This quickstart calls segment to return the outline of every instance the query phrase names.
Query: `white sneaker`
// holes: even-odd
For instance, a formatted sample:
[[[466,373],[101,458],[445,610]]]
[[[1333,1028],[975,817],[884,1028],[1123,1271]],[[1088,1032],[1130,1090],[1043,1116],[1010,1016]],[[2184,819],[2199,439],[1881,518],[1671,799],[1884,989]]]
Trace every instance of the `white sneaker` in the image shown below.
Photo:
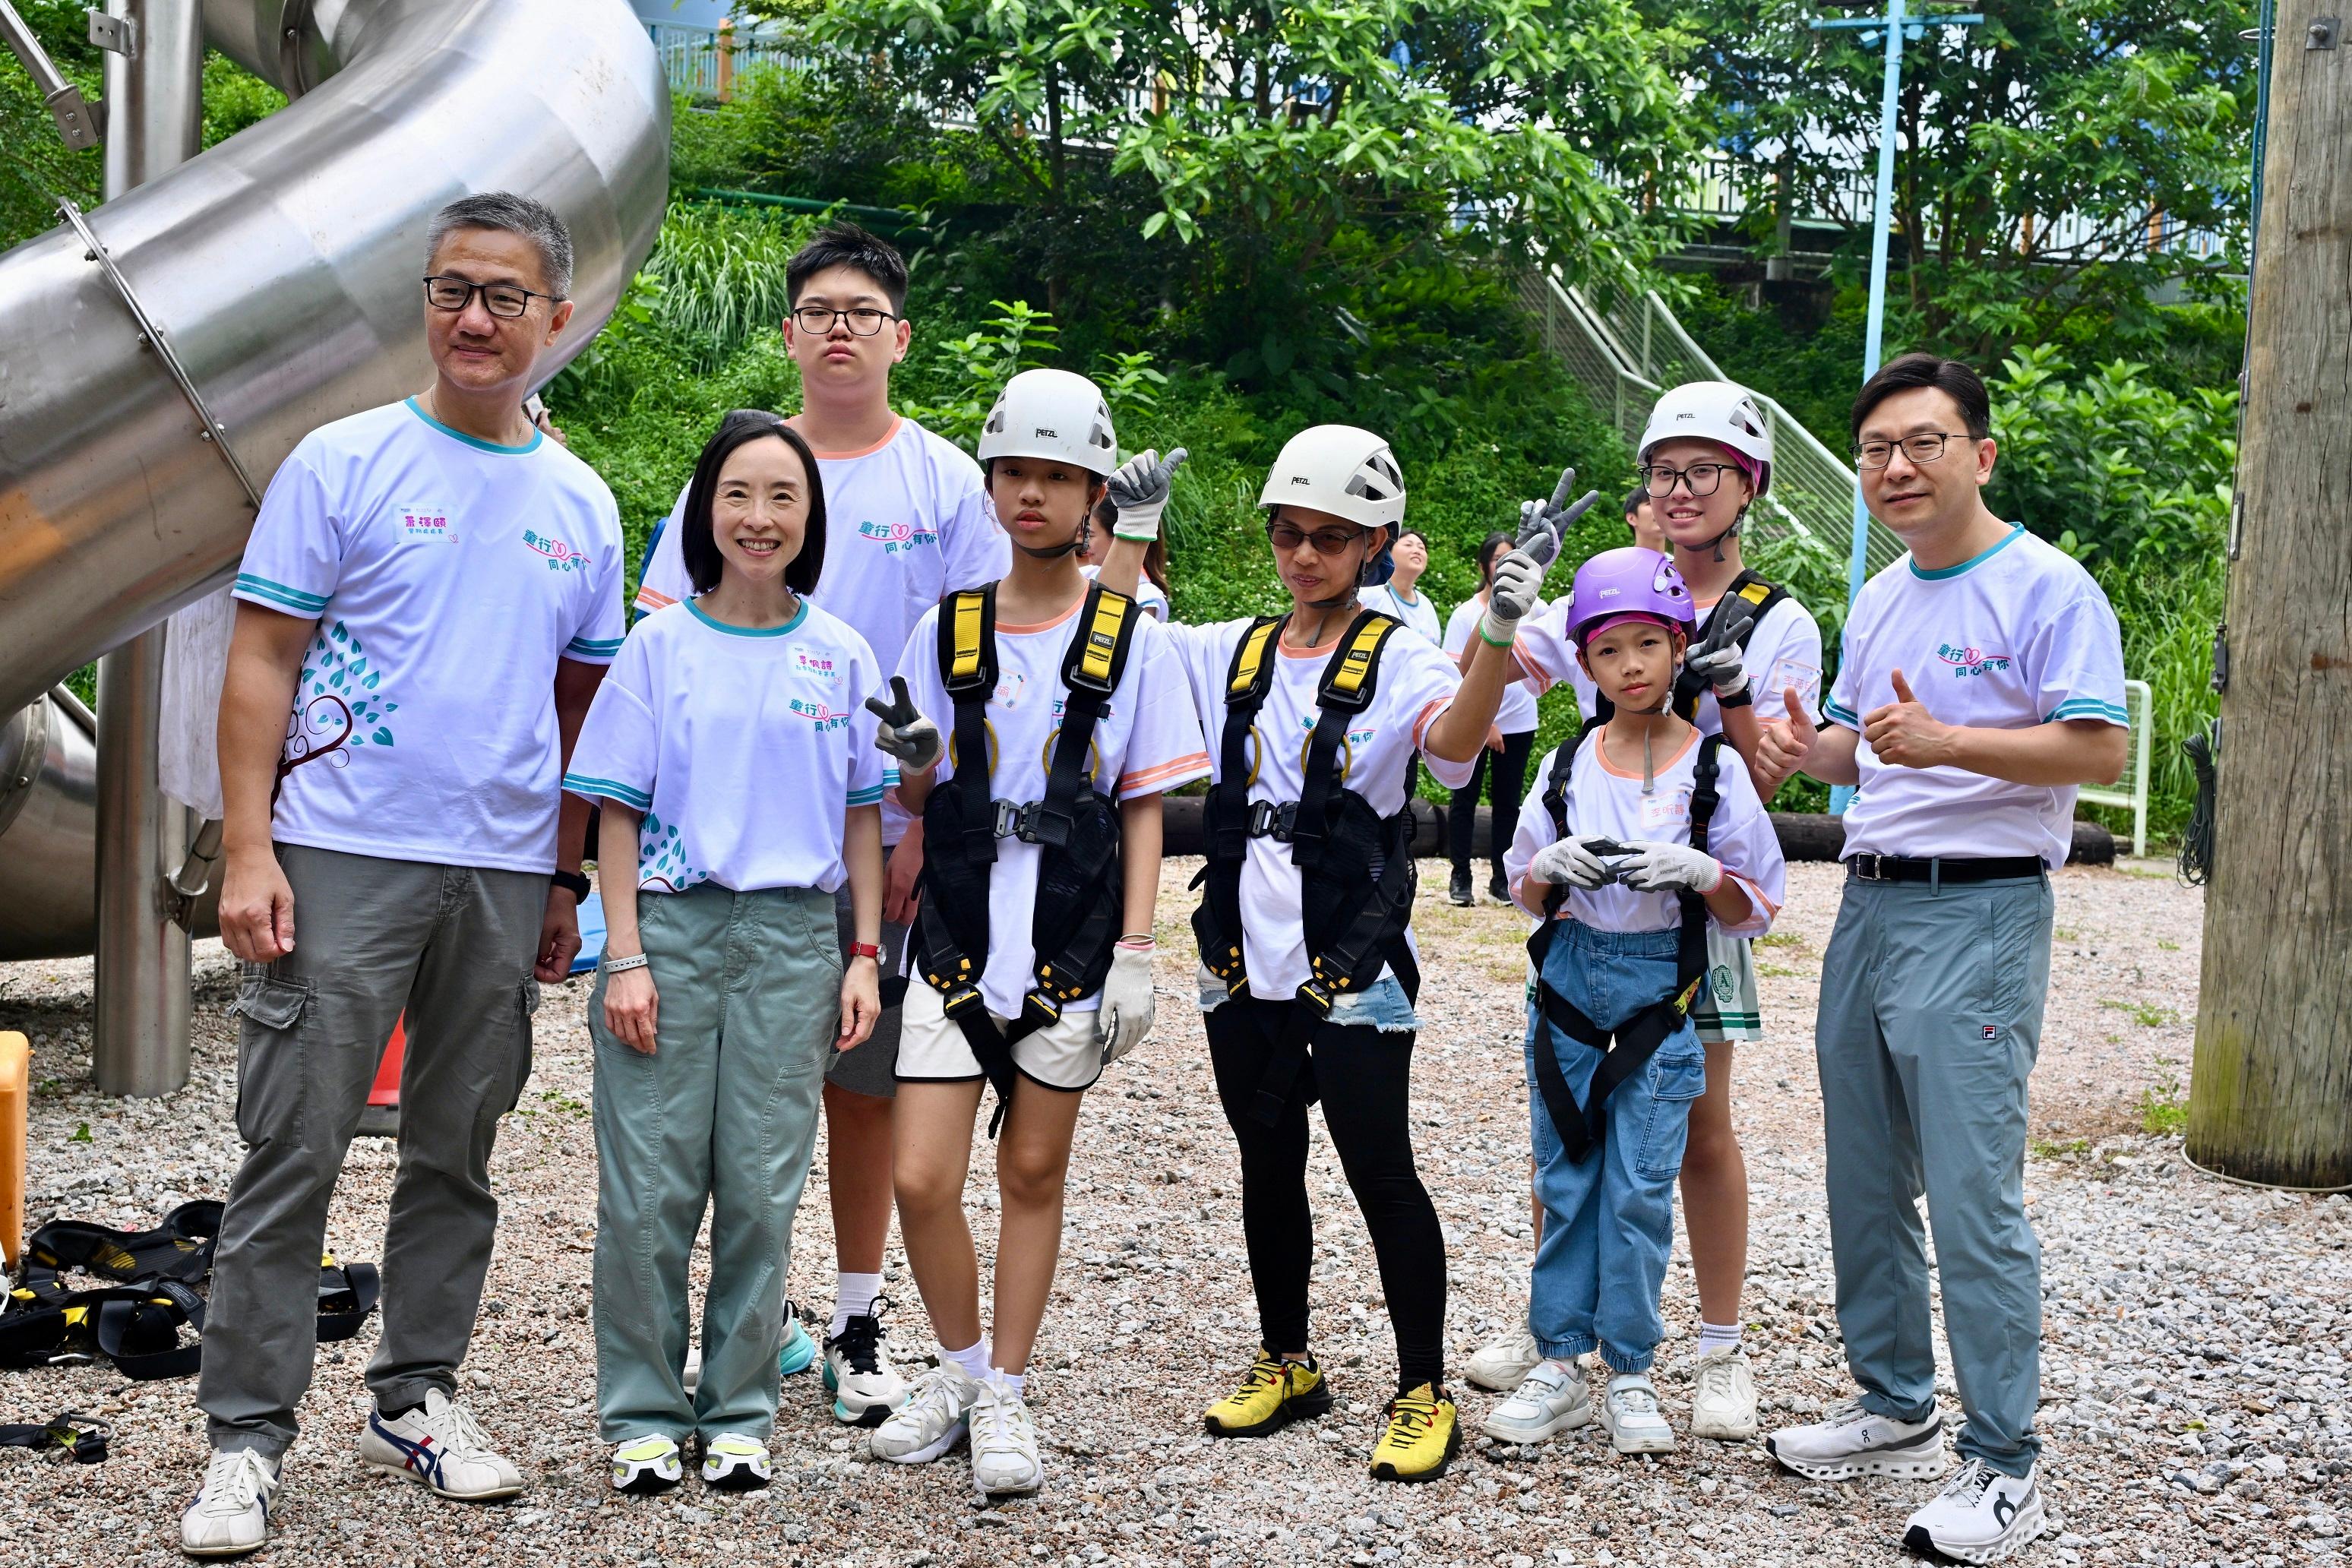
[[[681,1375],[682,1389],[689,1397],[695,1394],[698,1385],[702,1363],[701,1352],[698,1345],[689,1345]]]
[[[678,1486],[684,1471],[679,1446],[667,1436],[650,1435],[627,1440],[614,1448],[610,1468],[610,1484],[615,1491],[635,1495],[653,1495]]]
[[[440,1497],[470,1501],[494,1500],[520,1494],[524,1486],[517,1468],[492,1448],[488,1435],[466,1408],[436,1388],[429,1391],[424,1405],[398,1417],[389,1418],[373,1410],[359,1440],[360,1458],[373,1468],[422,1484]]]
[[[1584,1426],[1594,1419],[1585,1371],[1580,1364],[1548,1359],[1539,1361],[1514,1393],[1490,1413],[1482,1424],[1482,1432],[1502,1443],[1527,1444],[1544,1441],[1561,1432]]]
[[[1633,1454],[1670,1451],[1677,1445],[1675,1434],[1660,1409],[1656,1392],[1648,1376],[1643,1373],[1619,1373],[1612,1376],[1600,1408],[1600,1419],[1617,1454]]]
[[[1811,1480],[1838,1481],[1866,1476],[1931,1478],[1941,1475],[1947,1467],[1939,1412],[1934,1412],[1922,1423],[1905,1422],[1870,1413],[1854,1398],[1832,1408],[1818,1423],[1780,1429],[1766,1438],[1766,1448],[1781,1466]]]
[[[1696,1364],[1691,1426],[1693,1437],[1733,1441],[1754,1439],[1759,1431],[1757,1395],[1749,1362],[1737,1345],[1721,1347],[1702,1356]]]
[[[228,1557],[254,1552],[268,1542],[268,1501],[279,1480],[280,1468],[247,1449],[214,1452],[199,1492],[184,1510],[182,1521],[182,1551],[195,1557]]]
[[[719,1490],[747,1491],[765,1489],[771,1482],[770,1455],[762,1443],[742,1434],[723,1434],[706,1442],[701,1466],[701,1479],[706,1485]]]
[[[2044,1508],[2032,1468],[2023,1478],[2011,1478],[1989,1468],[1981,1460],[1970,1458],[1933,1500],[1910,1516],[1903,1540],[1907,1550],[1925,1555],[1937,1554],[1970,1564],[1990,1563],[2011,1556],[2043,1533],[2047,1526]]]
[[[970,1412],[972,1476],[976,1490],[983,1497],[1034,1494],[1042,1487],[1043,1470],[1034,1421],[1021,1394],[1001,1377],[992,1376],[979,1385],[979,1397]]]
[[[833,1397],[833,1414],[837,1422],[860,1426],[879,1426],[900,1403],[907,1386],[890,1363],[886,1347],[887,1333],[880,1319],[887,1300],[877,1298],[869,1313],[851,1317],[839,1334],[826,1338],[823,1386]]]
[[[948,1451],[967,1434],[967,1418],[980,1394],[980,1386],[952,1363],[944,1362],[919,1375],[868,1439],[869,1452],[877,1458],[903,1464],[928,1463]]]
[[[1508,1394],[1517,1389],[1543,1358],[1530,1330],[1523,1322],[1474,1353],[1463,1371],[1467,1382],[1490,1391]]]

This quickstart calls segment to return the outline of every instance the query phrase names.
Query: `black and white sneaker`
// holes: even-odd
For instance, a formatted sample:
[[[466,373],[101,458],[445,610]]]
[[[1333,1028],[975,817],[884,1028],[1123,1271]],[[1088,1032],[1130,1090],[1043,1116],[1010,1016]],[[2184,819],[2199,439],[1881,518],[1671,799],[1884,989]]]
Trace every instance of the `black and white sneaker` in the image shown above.
[[[1947,1558],[1970,1564],[1986,1564],[2010,1557],[2041,1536],[2047,1528],[2046,1515],[2032,1468],[2023,1477],[2011,1478],[1971,1458],[1935,1498],[1910,1516],[1903,1539],[1905,1547],[1924,1556]]]
[[[877,1298],[869,1313],[851,1317],[839,1333],[826,1338],[823,1385],[833,1397],[832,1413],[838,1422],[861,1427],[881,1426],[901,1398],[907,1387],[889,1362],[881,1315],[887,1308],[887,1299]]]
[[[1925,1422],[1905,1422],[1869,1412],[1856,1400],[1848,1400],[1827,1412],[1818,1423],[1780,1429],[1766,1437],[1766,1448],[1780,1465],[1800,1475],[1817,1481],[1839,1481],[1860,1477],[1885,1476],[1926,1479],[1940,1476],[1947,1467],[1939,1412],[1931,1411]]]

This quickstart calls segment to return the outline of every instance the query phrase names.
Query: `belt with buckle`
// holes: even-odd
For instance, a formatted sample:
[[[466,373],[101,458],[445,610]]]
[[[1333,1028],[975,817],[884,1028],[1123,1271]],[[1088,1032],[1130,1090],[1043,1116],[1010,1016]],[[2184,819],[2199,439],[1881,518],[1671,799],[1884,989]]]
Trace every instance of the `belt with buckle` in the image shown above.
[[[2043,876],[2046,868],[2038,857],[1966,858],[1915,858],[1859,852],[1846,858],[1849,879],[1875,882],[1901,882],[1963,884]]]

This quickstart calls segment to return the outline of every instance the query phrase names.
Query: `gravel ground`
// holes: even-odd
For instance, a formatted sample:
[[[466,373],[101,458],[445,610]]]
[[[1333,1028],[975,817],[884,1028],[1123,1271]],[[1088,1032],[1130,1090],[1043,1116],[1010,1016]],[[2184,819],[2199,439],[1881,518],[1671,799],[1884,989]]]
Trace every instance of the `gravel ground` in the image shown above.
[[[1097,1089],[1079,1127],[1065,1260],[1034,1377],[1050,1473],[1041,1499],[984,1510],[971,1506],[961,1458],[910,1469],[875,1464],[824,1415],[812,1379],[789,1384],[777,1433],[778,1485],[741,1500],[687,1486],[657,1500],[611,1496],[594,1438],[588,1284],[594,1194],[583,982],[551,993],[540,1016],[538,1067],[494,1165],[506,1215],[466,1390],[490,1431],[535,1480],[512,1507],[451,1506],[361,1470],[352,1453],[373,1333],[323,1351],[278,1509],[275,1561],[867,1563],[1725,1563],[1766,1568],[1893,1559],[1916,1483],[1811,1485],[1776,1472],[1758,1446],[1690,1444],[1660,1460],[1615,1458],[1591,1433],[1527,1453],[1478,1447],[1433,1487],[1375,1487],[1363,1469],[1393,1364],[1376,1272],[1327,1142],[1310,1174],[1326,1215],[1317,1275],[1318,1340],[1343,1404],[1329,1418],[1255,1443],[1210,1444],[1197,1413],[1245,1367],[1254,1341],[1231,1151],[1189,1005],[1188,863],[1171,863],[1162,888],[1162,1021],[1156,1040]],[[2336,1565],[2351,1510],[2352,1414],[2342,1352],[2352,1331],[2352,1203],[2252,1192],[2195,1173],[2160,1126],[2187,1074],[2202,904],[2147,865],[2058,878],[2059,942],[2036,1097],[2029,1195],[2045,1247],[2047,1489],[2056,1524],[2037,1555],[2058,1563]],[[1517,921],[1500,908],[1448,909],[1424,882],[1420,1155],[1452,1243],[1451,1338],[1463,1356],[1522,1309],[1528,1256]],[[231,965],[213,944],[201,951],[194,1080],[167,1100],[123,1103],[95,1097],[88,1082],[88,963],[0,968],[0,1023],[35,1038],[30,1221],[62,1214],[142,1226],[182,1198],[223,1193],[236,1164]],[[1771,1422],[1807,1416],[1846,1392],[1833,1321],[1813,1062],[1803,1046],[1837,888],[1834,868],[1796,866],[1783,927],[1760,954],[1766,1011],[1782,1039],[1744,1053],[1738,1095],[1755,1197],[1750,1344]],[[175,1562],[173,1523],[204,1455],[192,1382],[133,1384],[96,1368],[0,1373],[0,1419],[34,1419],[71,1405],[115,1421],[115,1458],[95,1469],[0,1449],[0,1538],[18,1563]],[[394,1153],[362,1141],[335,1205],[331,1243],[349,1257],[376,1257]],[[830,1241],[821,1160],[799,1223],[793,1293],[829,1305]],[[1696,1329],[1686,1261],[1668,1279],[1668,1414],[1684,1422],[1689,1384],[1671,1370]],[[896,1250],[891,1262],[901,1356],[929,1342]],[[983,1256],[992,1235],[991,1176],[971,1185]],[[1493,1397],[1464,1389],[1472,1424]]]

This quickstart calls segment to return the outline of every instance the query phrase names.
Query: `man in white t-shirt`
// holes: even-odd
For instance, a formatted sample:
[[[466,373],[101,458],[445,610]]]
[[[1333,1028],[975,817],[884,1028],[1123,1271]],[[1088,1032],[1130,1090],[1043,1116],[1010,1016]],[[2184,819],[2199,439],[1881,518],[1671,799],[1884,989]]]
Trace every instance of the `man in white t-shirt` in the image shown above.
[[[614,501],[602,480],[523,413],[535,363],[569,323],[572,244],[560,218],[528,197],[494,194],[466,197],[436,214],[428,231],[424,324],[436,379],[419,395],[322,426],[305,437],[272,479],[233,589],[238,602],[217,732],[226,820],[220,931],[243,971],[237,1130],[247,1147],[218,1230],[199,1395],[214,1452],[200,1495],[182,1518],[189,1552],[225,1556],[258,1547],[311,1369],[328,1207],[386,1039],[406,1014],[400,1162],[384,1241],[382,1336],[366,1374],[374,1406],[358,1440],[362,1462],[468,1501],[513,1496],[524,1483],[455,1395],[492,1248],[498,1208],[487,1171],[496,1129],[527,1079],[539,984],[564,980],[575,952],[586,805],[560,796],[561,764],[624,634],[622,537]]]
[[[1848,882],[1822,971],[1816,1030],[1839,1320],[1859,1398],[1767,1440],[1781,1465],[1814,1479],[1937,1475],[1946,1468],[1930,1330],[1930,1276],[1916,1201],[1927,1196],[1955,1380],[1967,1422],[1957,1441],[1964,1469],[1910,1520],[1904,1541],[1917,1552],[1985,1563],[2016,1552],[2046,1528],[2036,1477],[2041,1296],[2038,1246],[2022,1201],[2028,1094],[2048,979],[2053,907],[2047,872],[2066,860],[2077,786],[2117,779],[2129,752],[2118,626],[2102,591],[2076,561],[1987,510],[1979,496],[1996,460],[1984,384],[1965,364],[1918,353],[1893,360],[1868,382],[1853,405],[1856,458],[1868,508],[1909,550],[1866,584],[1852,607],[1822,730],[1795,699],[1764,731],[1757,769],[1767,785],[1798,768],[1824,782],[1859,786],[1844,818]]]
[[[1395,569],[1387,583],[1364,588],[1359,596],[1361,606],[1393,616],[1433,645],[1442,642],[1439,616],[1432,601],[1416,587],[1427,568],[1429,557],[1426,537],[1417,529],[1406,529],[1400,534],[1391,552]]]
[[[980,468],[961,448],[891,410],[888,377],[910,343],[905,262],[894,247],[845,222],[823,228],[788,262],[785,342],[802,374],[803,408],[788,421],[815,451],[830,522],[816,603],[863,637],[884,668],[896,668],[915,624],[949,593],[1001,578],[1010,567],[1010,543],[986,506]],[[884,1420],[900,1393],[875,1310],[890,1219],[893,1102],[905,983],[901,963],[923,851],[921,823],[900,811],[894,794],[883,803],[884,842],[888,873],[882,936],[883,1015],[865,1045],[833,1058],[824,1089],[830,1204],[838,1254],[835,1304],[825,1341],[825,1384],[836,1419],[866,1426]],[[642,614],[691,596],[676,521],[685,504],[685,492],[650,543],[635,605]],[[845,889],[839,908],[844,953],[854,938]]]

